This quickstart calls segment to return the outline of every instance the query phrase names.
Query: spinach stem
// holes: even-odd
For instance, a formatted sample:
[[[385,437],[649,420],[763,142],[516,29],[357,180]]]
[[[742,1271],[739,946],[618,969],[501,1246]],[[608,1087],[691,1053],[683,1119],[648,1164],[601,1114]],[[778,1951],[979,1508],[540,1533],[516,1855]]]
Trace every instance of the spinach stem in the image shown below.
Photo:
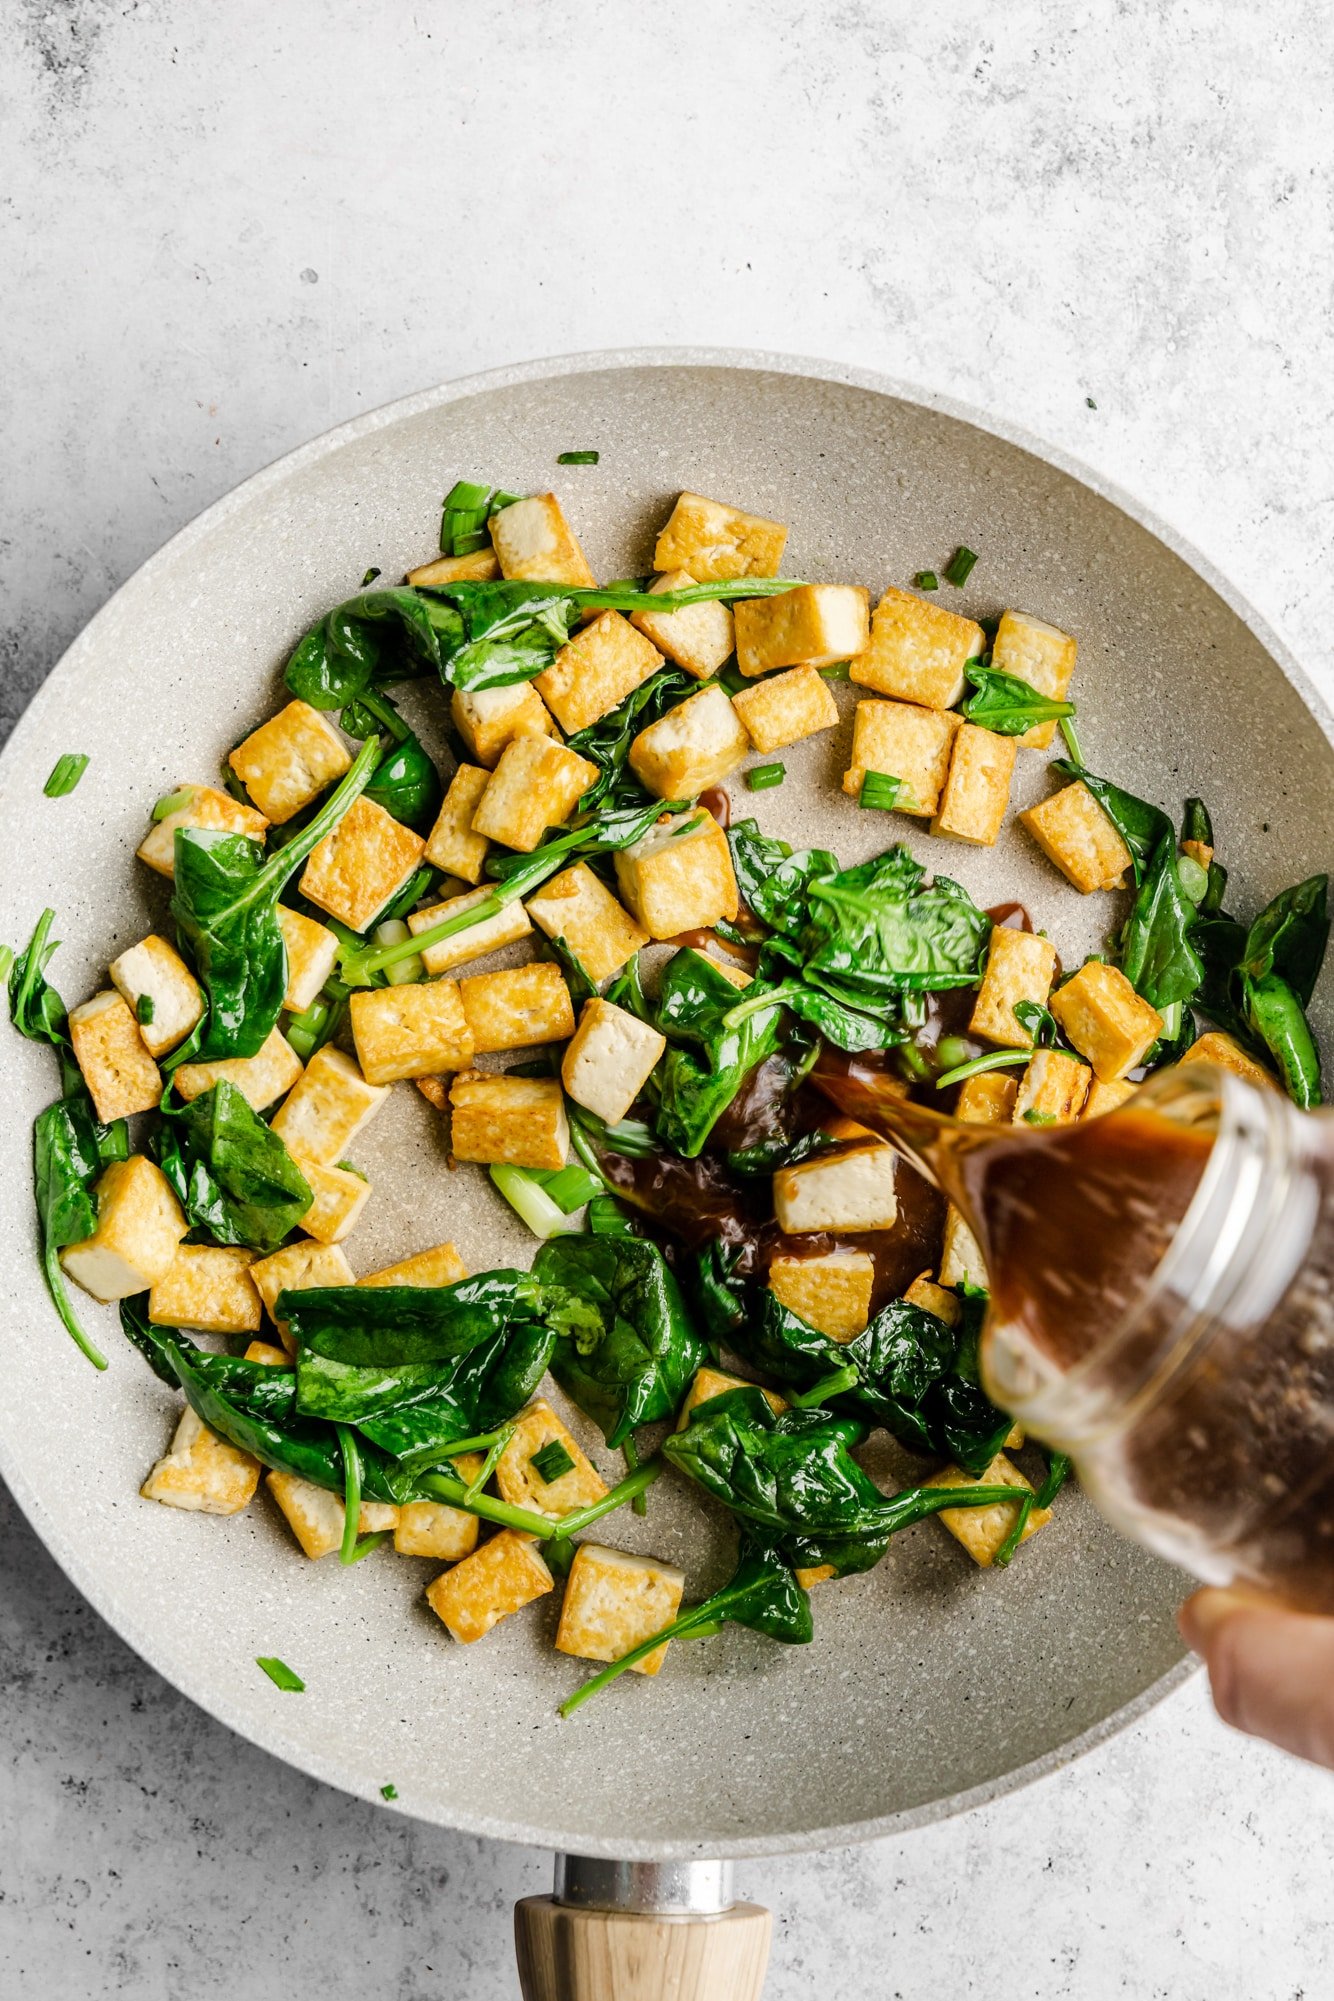
[[[43,1268],[50,1296],[66,1329],[83,1355],[98,1369],[104,1371],[108,1365],[105,1357],[89,1338],[78,1321],[68,1296],[62,1268],[59,1263],[57,1247],[48,1241],[43,1248]]]
[[[1073,716],[1061,717],[1059,726],[1071,760],[1082,767],[1084,763]]]
[[[624,1442],[622,1449],[628,1475],[638,1471],[640,1463],[636,1441],[633,1432]],[[647,1515],[647,1502],[645,1493],[641,1492],[633,1496],[631,1505],[634,1513],[642,1518]]]
[[[585,1682],[559,1706],[558,1712],[562,1719],[568,1719],[590,1698],[671,1640],[715,1633],[722,1627],[720,1616],[731,1596],[726,1590],[682,1613],[672,1622],[634,1647]]]
[[[942,1073],[936,1080],[936,1089],[940,1090],[976,1075],[999,1068],[1027,1064],[1033,1053],[1031,1048],[1020,1050],[1002,1050],[991,1052]]]
[[[551,1526],[556,1538],[565,1539],[645,1492],[660,1476],[665,1462],[655,1455],[614,1487],[599,1501],[565,1516]]]
[[[362,1482],[360,1454],[355,1436],[350,1426],[344,1423],[335,1423],[341,1453],[344,1472],[344,1524],[339,1554],[341,1564],[347,1565],[355,1560],[359,1528]]]
[[[993,1567],[1007,1567],[1019,1546],[1032,1513],[1036,1498],[1032,1492],[1026,1492],[1023,1496],[1010,1529],[993,1557]]]
[[[511,1421],[497,1431],[480,1468],[466,1490],[466,1501],[470,1505],[485,1488],[517,1427],[517,1422]]]
[[[558,1524],[550,1518],[479,1492],[470,1499],[468,1485],[455,1477],[437,1472],[421,1475],[418,1484],[431,1495],[444,1500],[455,1507],[506,1528],[546,1541],[556,1536]]]
[[[826,1399],[840,1394],[856,1385],[860,1378],[858,1370],[852,1364],[824,1376],[804,1392],[789,1395],[787,1400],[793,1409],[818,1408]]]

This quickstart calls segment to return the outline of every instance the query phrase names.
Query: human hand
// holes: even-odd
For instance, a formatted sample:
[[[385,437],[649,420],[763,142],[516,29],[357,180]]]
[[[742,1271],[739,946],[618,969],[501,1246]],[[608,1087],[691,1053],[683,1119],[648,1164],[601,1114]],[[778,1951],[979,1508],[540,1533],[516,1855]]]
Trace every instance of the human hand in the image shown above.
[[[1224,1721],[1245,1732],[1257,1735],[1304,1759],[1334,1768],[1334,1620],[1277,1608],[1267,1601],[1239,1590],[1203,1589],[1186,1602],[1178,1618],[1184,1640],[1206,1661],[1215,1705]]]

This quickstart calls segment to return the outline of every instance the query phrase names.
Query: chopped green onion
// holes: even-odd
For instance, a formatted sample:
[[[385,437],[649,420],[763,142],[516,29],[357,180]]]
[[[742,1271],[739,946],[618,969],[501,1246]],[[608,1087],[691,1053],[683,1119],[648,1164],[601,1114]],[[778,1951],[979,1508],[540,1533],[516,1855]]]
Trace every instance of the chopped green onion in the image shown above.
[[[594,1196],[588,1205],[586,1219],[589,1232],[595,1235],[635,1236],[641,1234],[636,1220],[613,1195],[603,1192]]]
[[[45,796],[52,798],[64,796],[72,792],[79,783],[90,761],[87,754],[68,753],[61,756],[54,767],[43,788]]]
[[[137,997],[135,1005],[135,1012],[138,1023],[144,1026],[153,1024],[155,1012],[155,1003],[151,994],[143,993]]]
[[[995,1051],[967,1062],[941,1074],[936,1081],[936,1089],[943,1089],[952,1084],[964,1081],[969,1077],[999,1068],[1027,1064],[1032,1054],[1031,1049]]]
[[[584,1206],[605,1187],[602,1178],[581,1166],[572,1164],[560,1170],[530,1170],[538,1175],[547,1194],[566,1215],[571,1214]]]
[[[399,1796],[396,1786],[392,1783],[387,1783],[380,1788],[381,1797],[387,1801],[396,1801]]]
[[[964,586],[978,560],[977,554],[964,545],[959,545],[944,572],[946,582],[957,588]]]
[[[1199,905],[1207,892],[1209,877],[1207,868],[1203,867],[1190,855],[1182,854],[1177,859],[1177,870],[1182,891],[1192,904]]]
[[[1028,1108],[1022,1115],[1024,1122],[1035,1127],[1054,1125],[1058,1122],[1055,1114],[1035,1108]]]
[[[850,662],[845,660],[833,663],[817,670],[824,679],[835,681],[847,681],[850,677]]]
[[[529,1464],[545,1484],[552,1484],[574,1469],[576,1463],[560,1439],[551,1439],[538,1451],[530,1455]]]
[[[559,1235],[579,1233],[579,1225],[571,1219],[571,1214],[548,1192],[539,1173],[508,1163],[494,1163],[489,1168],[489,1176],[497,1190],[537,1238],[546,1240]]]
[[[757,791],[774,788],[783,784],[786,774],[786,766],[780,761],[755,767],[746,773],[745,782],[750,790]]]
[[[489,536],[483,529],[471,529],[460,532],[456,531],[451,537],[452,553],[456,556],[465,556],[486,548],[490,540]]]
[[[935,1047],[935,1059],[941,1070],[946,1070],[956,1068],[969,1060],[969,1044],[967,1038],[960,1035],[940,1037]]]
[[[939,579],[936,572],[929,570],[923,570],[915,574],[913,581],[915,587],[923,591],[936,591],[939,587]]]
[[[367,1183],[369,1178],[363,1171],[348,1159],[342,1159],[336,1164],[339,1170],[353,1175]]]
[[[1090,396],[1085,396],[1086,407],[1092,410],[1096,410],[1098,406],[1095,400]]]
[[[256,1657],[256,1663],[279,1689],[288,1692],[305,1692],[305,1682],[278,1657]]]
[[[599,453],[595,450],[577,450],[559,453],[557,463],[561,465],[597,465],[599,461]]]
[[[154,823],[158,823],[173,814],[189,807],[193,800],[196,788],[192,785],[187,785],[163,796],[155,804],[151,813],[151,818]]]
[[[414,954],[397,960],[385,969],[386,983],[390,986],[415,983],[425,979],[425,966],[421,954]],[[373,934],[374,943],[378,946],[400,945],[412,937],[409,927],[400,919],[389,919],[377,925]]]
[[[904,789],[903,780],[898,777],[868,769],[864,774],[858,797],[859,807],[886,810],[891,810],[895,808]]]
[[[380,567],[372,566],[367,569],[363,576],[361,588],[365,589],[378,579],[382,573]]]
[[[287,1024],[286,1037],[290,1045],[303,1062],[308,1061],[326,1037],[333,1011],[333,1004],[322,996],[317,996],[308,1009],[292,1017]]]
[[[476,511],[484,513],[494,490],[488,485],[460,480],[456,482],[444,499],[443,508],[449,512]]]
[[[1059,726],[1067,748],[1071,761],[1083,767],[1084,761],[1077,734],[1073,717],[1060,718]]]

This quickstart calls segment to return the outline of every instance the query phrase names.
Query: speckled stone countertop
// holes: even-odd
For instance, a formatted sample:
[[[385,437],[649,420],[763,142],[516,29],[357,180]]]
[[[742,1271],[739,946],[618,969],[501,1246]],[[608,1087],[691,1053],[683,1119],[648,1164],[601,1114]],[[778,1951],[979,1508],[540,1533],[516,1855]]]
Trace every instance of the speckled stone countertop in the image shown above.
[[[0,261],[7,275],[0,396],[7,504],[0,539],[0,726],[7,729],[81,623],[173,529],[260,464],[345,417],[435,380],[542,353],[667,341],[822,353],[961,396],[1084,457],[1188,533],[1277,625],[1326,688],[1334,538],[1331,51],[1326,9],[1306,0],[1272,11],[1139,0],[911,8],[894,0],[736,0],[725,10],[686,0],[670,14],[565,0],[470,9],[360,0],[188,7],[179,0],[6,0],[0,99]],[[356,1989],[397,2001],[514,1996],[509,1906],[549,1882],[548,1860],[382,1815],[294,1774],[202,1717],[102,1627],[0,1496],[0,1993],[244,2000]],[[982,1995],[1292,2001],[1329,1992],[1334,1966],[1334,1783],[1221,1728],[1198,1680],[1112,1744],[1027,1793],[894,1844],[740,1867],[739,1888],[777,1913],[770,1997]]]

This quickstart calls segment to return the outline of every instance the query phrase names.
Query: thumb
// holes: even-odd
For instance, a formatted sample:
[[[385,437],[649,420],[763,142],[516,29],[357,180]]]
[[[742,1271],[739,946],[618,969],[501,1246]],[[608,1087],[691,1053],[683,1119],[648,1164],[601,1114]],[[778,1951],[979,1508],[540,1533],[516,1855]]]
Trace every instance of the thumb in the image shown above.
[[[1178,1620],[1184,1639],[1207,1663],[1215,1706],[1223,1720],[1239,1730],[1261,1737],[1302,1758],[1334,1768],[1334,1620],[1285,1610],[1240,1591],[1205,1589],[1186,1602]]]

